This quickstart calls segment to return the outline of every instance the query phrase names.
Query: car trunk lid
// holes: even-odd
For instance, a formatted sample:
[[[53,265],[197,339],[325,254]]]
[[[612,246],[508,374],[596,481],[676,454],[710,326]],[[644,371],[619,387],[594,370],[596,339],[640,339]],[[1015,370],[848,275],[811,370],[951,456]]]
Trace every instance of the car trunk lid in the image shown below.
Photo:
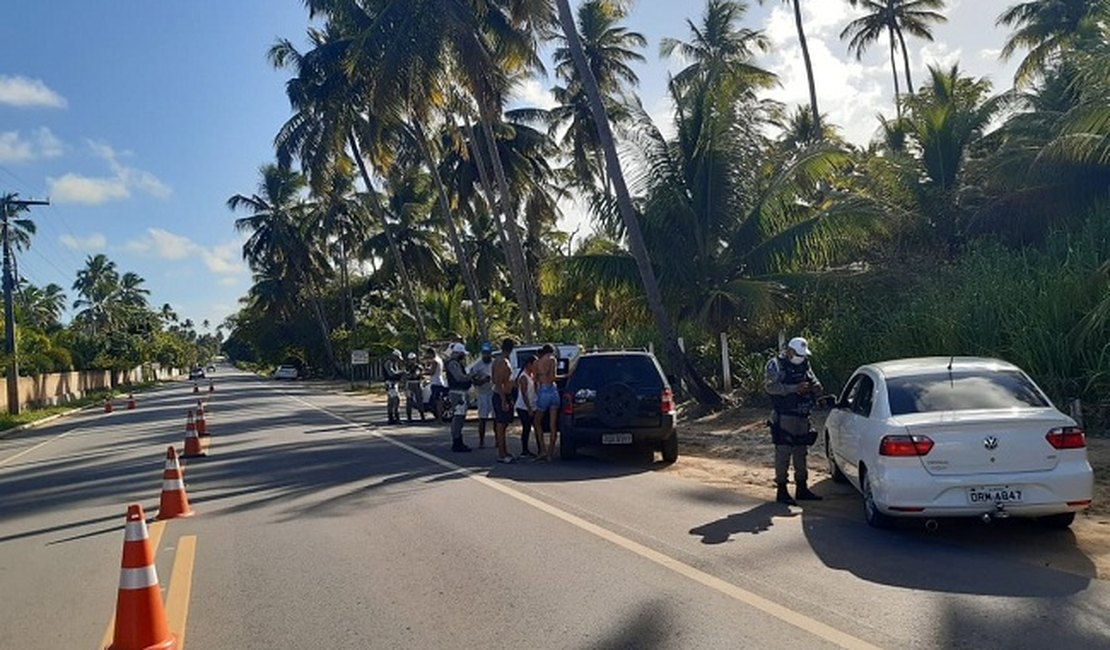
[[[1056,467],[1060,453],[1048,443],[1045,436],[1052,429],[1071,424],[1052,409],[970,411],[914,414],[897,416],[894,421],[906,428],[909,435],[926,435],[935,443],[931,451],[920,459],[926,470],[935,476],[1049,471]]]

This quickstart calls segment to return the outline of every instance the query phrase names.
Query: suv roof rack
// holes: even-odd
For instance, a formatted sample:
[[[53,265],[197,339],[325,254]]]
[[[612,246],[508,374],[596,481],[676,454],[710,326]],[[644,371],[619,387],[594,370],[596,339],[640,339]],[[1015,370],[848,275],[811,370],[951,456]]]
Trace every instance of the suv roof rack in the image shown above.
[[[586,353],[620,352],[643,352],[645,353],[650,352],[648,348],[640,346],[620,347],[601,348],[601,347],[594,346],[586,349]]]

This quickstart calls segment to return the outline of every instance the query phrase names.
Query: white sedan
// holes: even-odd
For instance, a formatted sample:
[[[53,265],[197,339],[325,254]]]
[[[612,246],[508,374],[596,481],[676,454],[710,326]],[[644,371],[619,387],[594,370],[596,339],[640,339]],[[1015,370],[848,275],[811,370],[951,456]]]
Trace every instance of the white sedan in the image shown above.
[[[273,378],[280,380],[282,379],[293,380],[297,379],[299,375],[297,368],[292,365],[280,365],[273,373]]]
[[[973,516],[988,520],[1007,517],[1035,517],[1050,527],[1066,528],[1074,521],[1075,513],[1091,505],[1094,475],[1087,458],[1085,434],[1071,418],[1057,410],[1037,385],[1015,365],[994,359],[945,357],[898,360],[863,366],[852,376],[826,421],[824,436],[829,467],[835,481],[852,483],[863,495],[866,521],[874,527],[888,527],[895,516],[924,518]]]

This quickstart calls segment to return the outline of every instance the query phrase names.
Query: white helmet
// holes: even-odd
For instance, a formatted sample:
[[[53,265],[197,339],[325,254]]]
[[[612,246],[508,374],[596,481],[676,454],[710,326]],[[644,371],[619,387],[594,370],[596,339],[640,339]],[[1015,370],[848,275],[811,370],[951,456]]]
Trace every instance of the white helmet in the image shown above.
[[[409,352],[406,358],[407,358],[408,361],[413,361],[417,359],[417,356],[415,352]]]
[[[450,345],[448,349],[452,355],[466,355],[467,351],[465,345],[459,342],[455,342]]]
[[[399,359],[403,358],[403,355],[401,351],[397,349],[393,349],[391,354],[394,358],[398,358]]]

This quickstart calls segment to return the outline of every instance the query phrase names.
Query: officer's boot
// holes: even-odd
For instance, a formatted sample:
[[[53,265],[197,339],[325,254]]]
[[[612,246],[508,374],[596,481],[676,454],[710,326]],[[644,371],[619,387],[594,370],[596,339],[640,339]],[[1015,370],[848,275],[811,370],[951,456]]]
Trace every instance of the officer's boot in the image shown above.
[[[789,494],[786,484],[778,484],[776,498],[776,502],[791,505],[797,505],[796,501]]]
[[[795,496],[798,501],[820,501],[824,498],[809,490],[805,482],[797,484]]]

